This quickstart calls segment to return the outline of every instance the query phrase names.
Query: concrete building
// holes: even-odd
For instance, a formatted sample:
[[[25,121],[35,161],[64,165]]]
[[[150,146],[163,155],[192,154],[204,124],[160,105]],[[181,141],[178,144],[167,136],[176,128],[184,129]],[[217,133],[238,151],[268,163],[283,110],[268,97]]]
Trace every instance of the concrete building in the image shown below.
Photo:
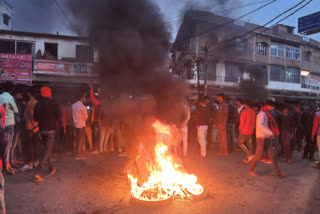
[[[0,29],[5,30],[12,30],[12,18],[14,15],[14,9],[9,3],[4,0],[0,0]]]
[[[207,85],[208,94],[215,94],[223,91],[231,96],[245,96],[250,87],[246,88],[249,83],[255,85],[251,87],[256,93],[261,89],[261,93],[268,91],[270,96],[276,99],[315,99],[319,98],[320,90],[320,42],[307,38],[307,37],[294,34],[294,27],[283,25],[277,25],[270,28],[263,27],[250,23],[237,20],[237,21],[208,12],[191,10],[186,13],[174,43],[171,50],[172,56],[172,71],[179,76],[189,82],[193,86],[198,87],[198,77],[201,91],[205,90],[205,85]]]
[[[31,56],[32,70],[32,84],[39,84],[44,83],[66,85],[78,85],[84,83],[88,83],[92,81],[97,81],[97,75],[92,69],[94,64],[98,59],[98,55],[87,43],[86,38],[73,36],[56,35],[40,33],[36,33],[16,31],[0,30],[0,52],[2,60],[8,59],[13,60],[19,60],[19,57]],[[5,81],[6,74],[10,76],[10,65],[9,68],[2,68],[2,77],[1,75],[0,80]],[[16,83],[20,83],[18,79]]]

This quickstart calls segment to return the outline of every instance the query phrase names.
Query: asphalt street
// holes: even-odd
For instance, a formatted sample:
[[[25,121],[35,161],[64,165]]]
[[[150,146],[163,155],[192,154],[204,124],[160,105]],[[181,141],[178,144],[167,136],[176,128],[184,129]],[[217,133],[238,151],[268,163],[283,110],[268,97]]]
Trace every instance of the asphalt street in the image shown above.
[[[320,202],[319,187],[319,179],[320,171],[311,167],[312,163],[301,159],[301,154],[296,152],[293,166],[283,162],[279,162],[281,170],[290,174],[287,178],[280,179],[273,176],[272,166],[264,163],[259,163],[256,170],[260,177],[252,177],[247,174],[248,166],[241,161],[245,155],[241,152],[234,152],[228,157],[219,157],[214,155],[213,151],[209,151],[208,158],[203,160],[197,157],[192,157],[185,161],[185,166],[188,171],[198,176],[199,182],[205,189],[203,195],[192,200],[175,199],[171,202],[165,205],[153,207],[148,207],[135,204],[130,197],[130,184],[123,170],[125,159],[114,154],[96,155],[88,155],[88,160],[74,160],[72,155],[57,155],[56,167],[58,171],[55,175],[46,178],[44,182],[37,184],[32,183],[34,172],[22,172],[12,176],[6,176],[5,197],[8,214],[20,214],[24,213],[41,214],[91,214],[114,213],[179,213],[183,214],[200,213],[239,214],[300,214],[304,213],[311,214],[319,213]]]

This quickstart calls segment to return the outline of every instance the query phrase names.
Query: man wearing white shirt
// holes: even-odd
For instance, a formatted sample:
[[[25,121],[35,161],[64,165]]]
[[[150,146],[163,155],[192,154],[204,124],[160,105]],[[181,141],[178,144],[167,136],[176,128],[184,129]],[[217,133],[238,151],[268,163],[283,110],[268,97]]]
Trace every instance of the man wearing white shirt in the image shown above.
[[[85,101],[85,97],[83,94],[80,99],[75,103],[72,106],[72,111],[74,124],[75,130],[75,142],[77,155],[76,159],[85,159],[81,156],[83,151],[82,149],[85,142],[86,132],[85,134],[86,120],[88,119],[88,115],[86,106],[82,103]]]

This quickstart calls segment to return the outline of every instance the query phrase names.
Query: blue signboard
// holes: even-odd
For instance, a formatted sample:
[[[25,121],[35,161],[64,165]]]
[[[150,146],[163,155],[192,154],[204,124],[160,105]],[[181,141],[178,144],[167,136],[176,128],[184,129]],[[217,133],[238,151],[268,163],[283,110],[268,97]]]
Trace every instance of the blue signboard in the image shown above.
[[[299,33],[303,33],[309,35],[318,32],[320,32],[320,11],[303,17],[300,17],[298,20],[298,31]]]

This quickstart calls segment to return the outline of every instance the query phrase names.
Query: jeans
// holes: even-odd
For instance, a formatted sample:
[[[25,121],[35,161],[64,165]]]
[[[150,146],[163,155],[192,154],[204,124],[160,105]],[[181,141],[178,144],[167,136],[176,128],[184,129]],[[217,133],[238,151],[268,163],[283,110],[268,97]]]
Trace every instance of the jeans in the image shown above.
[[[64,149],[68,151],[73,151],[73,149],[75,149],[73,144],[74,142],[74,128],[71,126],[66,126],[66,133],[63,133],[62,139],[63,143]]]
[[[232,152],[234,149],[234,125],[232,124],[227,124],[226,126],[227,140],[228,144],[228,148],[229,152]]]
[[[0,214],[5,214],[6,212],[5,204],[4,195],[5,180],[3,175],[1,171],[0,172]]]
[[[94,150],[93,149],[93,145],[92,134],[92,130],[90,126],[86,126],[85,129],[86,134],[86,138],[88,142],[90,151]],[[83,146],[84,148],[85,151],[85,145]]]
[[[40,166],[39,170],[42,172],[45,168],[48,163],[48,165],[50,171],[54,169],[53,165],[51,161],[51,153],[54,145],[56,133],[54,132],[52,133],[47,133],[45,134],[41,133],[41,153],[40,162]]]
[[[312,139],[311,133],[310,135],[306,135],[305,137],[306,141],[306,145],[305,147],[303,156],[304,158],[308,158],[310,160],[314,159],[315,147],[315,141],[316,140]]]
[[[226,129],[224,128],[220,129],[218,129],[218,133],[219,149],[219,153],[223,154],[224,155],[228,155],[228,145],[227,138]]]
[[[7,139],[7,143],[4,154],[4,159],[6,163],[9,163],[10,155],[10,153],[12,145],[14,134],[14,126],[12,125],[13,126],[9,126],[5,127],[5,132],[7,136],[8,140]]]
[[[33,133],[33,131],[31,130],[26,130],[26,137],[25,144],[24,149],[25,147],[25,152],[27,159],[27,163],[29,163],[34,162],[39,160],[39,150],[40,134],[38,133]]]
[[[17,145],[21,145],[21,143],[22,137],[24,133],[23,134],[23,129],[19,127],[15,129],[14,136],[12,143],[12,145],[10,151],[10,161],[12,162],[16,161],[17,157],[16,159],[16,152],[17,154],[16,149]]]
[[[255,155],[251,163],[250,164],[249,169],[250,171],[254,171],[255,168],[258,161],[260,161],[264,150],[264,148],[266,148],[269,160],[270,159],[271,159],[272,165],[275,171],[276,175],[279,175],[280,171],[279,166],[278,168],[277,162],[275,156],[274,147],[271,139],[258,138],[257,141],[257,146]]]
[[[93,137],[93,147],[96,149],[98,149],[99,145],[99,141],[100,137],[99,128],[100,130],[99,124],[98,122],[94,122],[92,125]]]
[[[244,135],[240,133],[238,139],[238,144],[241,150],[245,152],[247,157],[251,155],[253,154],[250,151],[251,144],[251,140],[252,136],[250,135]]]
[[[103,125],[102,127],[101,125],[100,134],[100,139],[99,150],[100,154],[102,152],[107,152],[108,146],[108,142],[112,132],[112,128],[111,126],[107,126]]]
[[[207,138],[207,134],[208,126],[206,125],[202,125],[204,126],[198,126],[197,131],[198,143],[199,141],[200,147],[200,152],[202,157],[206,157],[206,152]]]
[[[187,127],[180,128],[182,135],[182,146],[183,156],[185,157],[187,156],[188,142],[188,127],[186,126]]]
[[[86,135],[85,128],[75,128],[75,140],[74,144],[76,149],[76,153],[79,155],[83,153],[83,147],[85,143],[86,137]]]
[[[291,143],[293,138],[293,134],[283,131],[282,130],[281,137],[281,138],[283,149],[285,156],[286,160],[289,161],[287,160],[292,160],[292,150]]]

